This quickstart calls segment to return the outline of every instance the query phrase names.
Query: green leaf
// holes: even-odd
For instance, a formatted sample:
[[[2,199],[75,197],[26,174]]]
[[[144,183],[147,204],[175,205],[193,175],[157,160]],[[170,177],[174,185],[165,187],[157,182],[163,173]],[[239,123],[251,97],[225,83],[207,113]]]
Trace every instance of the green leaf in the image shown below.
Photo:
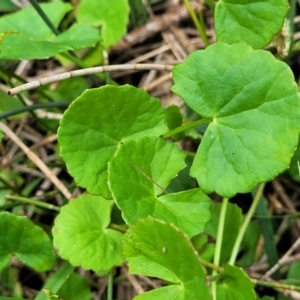
[[[217,286],[217,299],[228,300],[255,300],[256,296],[251,282],[249,278],[242,269],[235,266],[226,265],[223,271],[221,272],[222,280]]]
[[[6,35],[17,34],[18,32],[14,30],[7,30],[9,31],[0,32],[0,45],[2,48],[2,45],[4,38]],[[1,49],[0,47],[0,51],[1,53]],[[2,63],[1,66],[2,68]]]
[[[192,238],[192,242],[195,248],[198,252],[200,257],[204,260],[208,261],[212,261],[214,256],[215,250],[215,246],[213,243],[209,243],[208,240],[208,236],[202,233],[199,234]]]
[[[271,42],[275,34],[279,32],[283,26],[284,20],[289,8],[289,2],[286,0],[270,0],[266,1],[262,0],[255,1],[251,0],[242,0],[238,1],[228,0],[219,0],[215,9],[215,24],[217,40],[231,44],[236,43],[245,43],[250,45],[255,49],[263,48]]]
[[[300,261],[297,261],[293,263],[290,267],[288,273],[288,278],[291,279],[295,279],[296,282],[297,280],[297,283],[293,283],[299,285],[300,285]]]
[[[199,189],[195,189],[173,194],[167,194],[159,197],[165,190],[170,181],[184,166],[184,155],[175,144],[166,142],[160,138],[154,137],[144,137],[134,141],[129,141],[123,144],[117,151],[115,156],[109,163],[109,184],[114,199],[121,210],[124,220],[129,224],[135,223],[138,219],[146,217],[150,215],[161,220],[174,224],[189,236],[195,235],[204,229],[205,223],[209,220],[210,216],[209,210],[212,200]]]
[[[290,168],[289,167],[288,172],[293,179],[294,180],[298,182],[300,182],[300,147],[299,144],[295,152],[293,157],[292,158]]]
[[[53,36],[51,29],[47,26],[41,17],[40,18],[35,9],[31,5],[15,13],[10,14],[0,17],[0,24],[1,32],[6,31],[15,30],[21,33],[27,34],[28,40],[32,36],[33,38],[37,36],[44,36],[45,38],[49,38]],[[64,15],[72,9],[72,5],[59,1],[54,2],[41,4],[41,7],[50,20],[54,25],[54,26],[58,26]]]
[[[103,41],[103,46],[107,48],[110,46],[115,44],[126,32],[129,19],[129,6],[127,0],[112,0],[108,1],[88,0],[81,0],[77,10],[77,19],[79,23],[83,23],[95,26],[101,26],[101,34]]]
[[[19,99],[15,97],[10,97],[6,92],[0,91],[0,111],[3,112],[12,110],[20,108],[24,106],[20,99]],[[16,119],[21,117],[23,115],[21,114],[11,117],[10,119]]]
[[[225,220],[223,231],[223,235],[224,237],[221,250],[220,264],[223,264],[229,257],[231,253],[236,239],[242,222],[242,214],[241,210],[236,204],[228,203],[226,211]],[[205,228],[205,232],[215,238],[217,237],[217,233],[221,208],[222,205],[219,203],[217,203],[211,207],[211,220],[207,223]]]
[[[82,196],[70,202],[62,208],[56,220],[53,229],[54,244],[62,258],[67,259],[73,266],[80,266],[86,269],[90,269],[96,272],[103,271],[108,271],[114,266],[122,264],[120,239],[122,234],[117,231],[107,228],[110,222],[110,217],[113,201],[107,200],[100,196],[82,195]]]
[[[83,277],[76,273],[72,273],[70,277],[68,278],[64,284],[59,290],[57,293],[62,299],[73,300],[90,300],[92,299],[92,295],[91,291],[87,282]]]
[[[46,283],[43,287],[43,289],[47,289],[51,291],[53,293],[57,293],[57,292],[63,285],[68,279],[68,278],[72,273],[74,269],[75,268],[68,263],[69,262],[64,262],[57,271],[53,274],[51,274],[51,277],[47,279]],[[48,298],[42,289],[33,300],[45,300]]]
[[[166,107],[166,118],[167,124],[170,130],[174,129],[181,126],[182,124],[182,115],[179,107],[174,105],[173,105]],[[176,141],[184,138],[184,133],[182,132],[174,136],[173,137]]]
[[[6,35],[2,43],[1,48],[0,59],[10,59],[14,60],[25,59],[29,60],[34,59],[44,59],[69,50],[75,50],[87,47],[93,46],[100,38],[97,30],[89,26],[82,24],[76,24],[58,36],[54,36],[49,28],[37,14],[33,7],[29,7],[12,14],[0,18],[0,26],[1,30],[12,31],[16,31],[18,34]],[[42,4],[41,7],[56,27],[63,17],[71,8],[70,4],[66,4],[57,1],[52,3]],[[30,43],[30,49],[23,46]]]
[[[17,7],[17,6],[9,0],[1,0],[0,5],[0,10],[1,12],[12,11],[18,8]]]
[[[202,190],[207,193],[215,192],[224,197],[231,197],[238,193],[246,193],[253,189],[258,183],[270,180],[286,169],[297,145],[299,129],[300,105],[297,86],[292,73],[286,64],[277,60],[268,52],[261,50],[254,51],[250,46],[239,44],[229,45],[222,43],[216,43],[201,51],[197,51],[190,55],[184,63],[176,66],[173,70],[173,76],[175,84],[172,89],[192,108],[203,117],[211,120],[202,140],[191,169],[191,175],[196,178]]]
[[[298,287],[299,287],[300,283],[300,263],[299,261],[295,261],[290,267],[288,271],[287,280],[285,280],[284,284],[294,285]],[[299,299],[300,293],[297,291],[289,291],[288,295],[285,296],[284,294],[280,293],[279,292],[278,299],[279,300],[290,300]]]
[[[205,271],[201,264],[198,254],[189,240],[183,233],[174,226],[147,216],[146,219],[139,220],[137,224],[130,227],[127,233],[122,237],[123,247],[123,254],[129,263],[129,271],[132,273],[141,274],[160,278],[175,283],[173,285],[155,290],[141,295],[135,298],[140,300],[151,299],[156,300],[161,299],[184,300],[193,299],[198,300],[202,299],[209,300],[211,297],[205,279]]]
[[[167,189],[168,192],[173,192],[171,193],[178,192],[184,190],[194,189],[197,185],[197,184],[195,179],[190,177],[189,175],[191,166],[193,161],[193,157],[187,156],[185,160],[186,166],[186,167],[179,172],[177,177],[173,178],[169,185]]]
[[[13,255],[14,255],[22,262],[36,271],[41,272],[52,269],[56,260],[56,256],[49,238],[45,232],[39,227],[34,224],[26,217],[17,216],[6,212],[0,212],[0,272],[9,263]]]
[[[78,185],[86,188],[91,194],[100,194],[107,198],[111,197],[107,182],[108,178],[107,167],[108,162],[113,156],[118,147],[127,140],[133,140],[143,136],[157,136],[162,134],[168,130],[164,123],[165,119],[165,111],[161,108],[159,100],[151,97],[146,92],[128,85],[120,87],[112,86],[106,86],[99,88],[86,91],[71,104],[62,119],[58,132],[58,138],[61,148],[61,154],[67,165],[69,173],[74,177]]]
[[[0,59],[16,59],[14,60],[23,59],[29,60],[38,59],[46,59],[59,53],[71,50],[76,50],[92,46],[99,40],[99,36],[97,30],[82,24],[76,24],[60,35],[49,40],[46,40],[41,36],[30,38],[30,51],[25,47],[22,46],[28,42],[28,35],[20,33],[18,34],[5,37],[2,47],[1,46],[2,51],[0,55]]]
[[[60,99],[69,100],[70,102],[81,94],[87,89],[89,88],[87,81],[82,77],[74,77],[60,82],[58,85],[55,90],[49,90],[49,86],[44,86],[43,92],[47,94],[49,96],[56,101],[60,101]]]
[[[258,245],[259,239],[262,235],[263,230],[261,228],[257,223],[254,222],[250,222],[248,226],[243,238],[240,250],[243,254],[241,258],[238,261],[239,266],[243,267],[244,268],[248,268],[254,264],[256,256],[256,250]],[[265,254],[268,255],[268,253],[265,249]],[[273,236],[269,237],[273,239]],[[265,246],[264,244],[265,248],[266,250],[266,244]],[[263,241],[266,243],[266,240]]]
[[[275,236],[274,229],[274,223],[270,216],[267,200],[262,194],[256,208],[255,214],[258,219],[258,223],[254,222],[250,223],[248,227],[244,236],[243,242],[246,248],[246,254],[244,249],[243,254],[242,260],[247,263],[243,265],[245,267],[250,267],[255,261],[256,248],[259,240],[262,236],[264,243],[264,250],[267,257],[267,262],[271,269],[279,260],[276,241],[274,237]],[[275,272],[272,276],[274,280],[278,280],[280,277],[279,272]],[[252,191],[253,198],[257,192],[257,188]],[[241,266],[241,259],[238,264]]]

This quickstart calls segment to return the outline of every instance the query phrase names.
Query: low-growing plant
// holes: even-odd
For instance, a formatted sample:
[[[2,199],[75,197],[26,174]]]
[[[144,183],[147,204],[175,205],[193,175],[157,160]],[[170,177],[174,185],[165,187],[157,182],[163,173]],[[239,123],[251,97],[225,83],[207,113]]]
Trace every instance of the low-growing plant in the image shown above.
[[[84,194],[61,207],[52,230],[54,246],[59,256],[74,266],[80,266],[87,270],[111,274],[112,270],[126,261],[131,273],[160,278],[166,282],[165,286],[139,295],[134,299],[215,299],[257,299],[253,284],[272,286],[267,282],[252,279],[235,263],[247,230],[256,231],[249,223],[258,203],[263,203],[263,185],[287,169],[297,146],[300,129],[300,105],[297,85],[289,67],[268,51],[260,49],[269,45],[282,28],[289,6],[287,0],[251,1],[245,0],[238,3],[220,0],[214,9],[217,42],[189,55],[185,61],[172,69],[174,84],[172,89],[187,105],[198,119],[191,121],[181,114],[178,108],[162,108],[159,99],[152,97],[144,90],[128,85],[120,86],[108,85],[86,90],[72,102],[64,114],[57,132],[61,156],[78,186],[87,189]],[[8,264],[13,253],[26,264],[39,271],[52,268],[55,259],[50,240],[28,220],[8,213],[0,213],[0,224],[15,224],[14,231],[1,233],[0,264],[1,270]],[[111,20],[103,21],[100,15],[89,17],[92,11],[85,0],[78,12],[78,21],[86,20],[91,25],[103,24],[102,47],[107,50],[123,33],[122,28],[114,39],[107,32]],[[13,34],[4,36],[1,54],[3,58],[20,59],[21,48],[15,45],[29,37]],[[238,193],[248,193],[253,191],[253,204],[244,220],[241,210],[228,200]],[[196,154],[188,152],[177,146],[177,141],[193,133],[203,132]],[[58,35],[60,51],[35,47],[37,53],[23,52],[27,59],[48,57],[66,50],[63,35]],[[24,241],[33,226],[31,239],[43,235],[44,259],[33,241],[30,247],[14,241],[15,236],[19,234]],[[197,188],[185,183],[178,188],[178,180],[186,175],[187,169],[191,177],[189,182],[197,181]],[[222,203],[213,205],[210,196],[212,192],[224,198]],[[273,288],[289,288],[289,286],[274,283]],[[3,32],[22,28],[3,28]],[[20,230],[19,226],[28,226],[28,231]],[[208,242],[208,237],[214,237],[215,243]],[[55,17],[50,11],[45,7],[47,15]],[[81,42],[79,48],[91,45]],[[67,265],[65,273],[74,269]],[[63,13],[53,23],[57,25]],[[65,4],[64,12],[71,8]],[[54,2],[47,5],[57,5],[61,2]],[[58,289],[52,288],[51,293],[56,293]],[[86,27],[92,33],[94,28]]]

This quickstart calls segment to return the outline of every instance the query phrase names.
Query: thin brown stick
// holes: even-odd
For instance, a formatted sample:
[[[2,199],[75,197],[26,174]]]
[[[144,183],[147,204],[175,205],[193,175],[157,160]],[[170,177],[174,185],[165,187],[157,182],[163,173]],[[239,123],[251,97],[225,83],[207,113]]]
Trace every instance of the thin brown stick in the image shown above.
[[[173,26],[181,21],[189,18],[190,16],[188,10],[184,4],[179,4],[171,7],[167,12],[160,16],[154,16],[153,13],[149,13],[152,15],[152,20],[143,26],[135,29],[129,33],[124,37],[114,46],[110,49],[110,53],[117,54],[123,53],[134,46],[143,42],[147,39],[153,36],[158,33],[163,32],[171,26]],[[203,10],[203,6],[197,1],[192,1],[191,4],[193,8],[197,13]]]
[[[126,274],[127,277],[130,282],[137,293],[137,294],[141,294],[144,293],[144,290],[135,276],[131,274]]]
[[[21,92],[37,88],[44,85],[51,83],[65,80],[74,77],[84,76],[98,73],[118,71],[136,70],[148,70],[167,71],[171,71],[174,67],[170,65],[156,64],[126,64],[124,65],[117,65],[101,66],[71,71],[55,75],[47,77],[34,81],[30,82],[8,90],[8,95],[13,96]]]
[[[35,144],[29,148],[32,151],[37,149],[49,143],[51,143],[57,139],[57,137],[56,135],[53,135],[49,136],[43,140]],[[26,154],[23,152],[19,152],[11,158],[7,159],[8,160],[3,159],[4,162],[0,165],[0,170],[6,167],[12,163],[12,162]]]
[[[261,277],[261,280],[264,280],[268,278],[273,274],[284,264],[289,260],[291,255],[300,245],[300,236],[289,249],[281,258],[276,264]]]
[[[61,192],[67,199],[71,199],[72,197],[71,193],[68,190],[61,182],[53,173],[36,154],[29,149],[18,137],[14,132],[12,132],[10,128],[4,124],[5,123],[0,122],[0,130],[4,132],[14,143],[18,145],[31,161],[36,164],[36,165],[52,182]]]

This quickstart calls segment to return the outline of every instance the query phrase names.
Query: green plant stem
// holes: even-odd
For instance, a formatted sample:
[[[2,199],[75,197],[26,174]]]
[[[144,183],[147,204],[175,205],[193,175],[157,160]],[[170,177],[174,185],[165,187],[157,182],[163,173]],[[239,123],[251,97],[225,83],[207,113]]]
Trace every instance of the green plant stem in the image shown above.
[[[29,1],[34,8],[43,20],[55,35],[59,35],[61,33],[58,30],[51,21],[42,9],[39,4],[36,0],[29,0]]]
[[[215,249],[214,260],[214,265],[219,266],[220,261],[221,253],[223,238],[223,232],[227,207],[229,200],[228,198],[223,198],[221,210],[219,220],[217,234]],[[215,280],[212,283],[212,290],[213,300],[217,300],[216,295],[217,284]],[[217,270],[214,269],[212,275],[217,275]]]
[[[165,138],[169,138],[179,133],[191,128],[205,124],[209,124],[207,123],[211,122],[211,119],[203,119],[190,123],[186,124],[169,131],[162,135],[162,138],[167,139]]]
[[[123,233],[126,233],[128,228],[128,225],[124,224],[125,225],[120,225],[112,223],[110,223],[109,228],[119,231]]]
[[[88,68],[89,66],[81,60],[74,56],[69,53],[65,52],[67,53],[60,53],[61,56],[67,59],[72,62],[78,66],[82,68]]]
[[[67,107],[72,102],[67,102],[58,102],[42,103],[26,106],[13,110],[8,111],[3,113],[0,113],[0,120],[3,119],[19,114],[24,112],[28,112],[33,111],[37,109],[47,108],[62,107]]]
[[[251,206],[246,216],[240,229],[233,248],[229,262],[229,264],[234,265],[240,248],[241,243],[247,228],[250,221],[253,216],[262,194],[263,190],[265,186],[265,183],[261,183],[258,187],[257,191],[254,198]]]
[[[251,281],[253,285],[256,285],[268,287],[275,289],[282,289],[289,290],[300,291],[300,286],[289,285],[274,281],[266,281],[250,278]],[[200,259],[200,260],[202,264],[203,265],[217,272],[221,272],[225,269],[221,267],[211,263],[202,259]],[[211,280],[215,280],[220,278],[220,277],[216,272],[215,274],[217,275],[210,276]]]
[[[185,5],[187,9],[188,10],[191,17],[199,33],[200,34],[204,44],[206,47],[210,44],[209,43],[208,39],[206,35],[205,29],[203,26],[203,22],[201,25],[191,5],[189,0],[184,0]]]
[[[38,117],[33,110],[28,110],[34,119],[39,123],[46,128],[51,131],[53,131],[53,127],[52,129],[48,124],[48,122],[46,122],[40,118],[38,118]],[[18,94],[17,97],[21,102],[24,106],[25,107],[27,107],[27,105],[23,97],[21,96],[23,95]],[[11,85],[9,86],[14,87],[13,83],[10,81],[8,81],[8,85]]]
[[[296,291],[300,292],[300,286],[291,285],[285,284],[279,282],[275,282],[263,281],[255,279],[251,279],[252,284],[261,286],[268,287],[275,289],[280,289]]]
[[[33,205],[44,208],[51,210],[53,210],[59,212],[60,210],[61,209],[57,206],[50,204],[37,200],[32,199],[25,197],[13,195],[6,195],[6,199],[11,200],[18,201],[24,203]]]
[[[207,261],[200,258],[200,260],[203,266],[210,268],[212,270],[216,270],[214,271],[219,272],[223,271],[223,268]]]
[[[196,155],[196,153],[194,152],[183,150],[181,150],[182,153],[187,154],[185,155],[192,157],[193,159]]]
[[[111,270],[108,275],[107,291],[107,300],[113,300],[113,270]]]

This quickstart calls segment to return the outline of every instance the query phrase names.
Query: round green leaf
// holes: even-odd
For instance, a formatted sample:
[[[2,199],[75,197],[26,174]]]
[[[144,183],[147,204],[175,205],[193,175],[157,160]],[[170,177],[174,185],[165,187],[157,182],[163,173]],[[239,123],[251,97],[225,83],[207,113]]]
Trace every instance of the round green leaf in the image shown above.
[[[154,217],[174,224],[189,236],[197,235],[204,228],[205,224],[210,218],[210,214],[209,210],[211,203],[211,199],[199,189],[194,189],[178,193],[163,195],[159,197],[162,193],[166,193],[165,189],[173,177],[185,166],[184,159],[185,155],[181,152],[175,144],[165,142],[163,139],[155,137],[143,137],[135,141],[129,141],[123,144],[116,153],[116,155],[109,163],[109,184],[114,199],[121,210],[124,220],[129,224],[135,223],[138,219],[146,217],[150,215]]]
[[[203,117],[211,120],[202,140],[191,169],[191,175],[196,178],[202,190],[207,193],[216,192],[225,197],[232,197],[238,192],[242,193],[249,192],[256,184],[270,180],[288,167],[297,144],[299,129],[300,110],[298,90],[291,71],[283,62],[277,60],[268,52],[261,50],[254,51],[250,46],[239,44],[229,45],[222,43],[216,43],[205,50],[195,52],[189,56],[185,62],[175,67],[173,73],[175,84],[172,89],[192,108]]]
[[[129,264],[129,271],[133,273],[142,274],[149,276],[158,277],[176,283],[167,288],[157,289],[135,299],[164,299],[163,296],[167,296],[166,299],[187,300],[192,299],[198,300],[203,299],[211,299],[205,277],[205,271],[201,263],[197,252],[188,238],[179,230],[173,225],[148,217],[147,218],[139,220],[137,224],[132,226],[122,238],[122,252]]]
[[[0,215],[0,272],[8,264],[14,254],[20,261],[21,261],[28,266],[39,272],[43,272],[52,269],[56,260],[56,256],[50,239],[46,233],[39,227],[34,224],[26,217],[17,216],[3,211]]]
[[[112,0],[108,1],[90,0],[81,0],[78,7],[77,12],[77,19],[79,23],[83,23],[95,26],[101,26],[101,35],[103,40],[103,44],[106,48],[117,43],[120,38],[125,34],[127,30],[127,26],[129,19],[129,9],[128,0]]]
[[[267,46],[272,40],[275,34],[279,32],[283,25],[285,17],[288,11],[289,3],[287,0],[270,0],[266,1],[262,0],[255,1],[249,0],[242,0],[238,1],[228,0],[219,0],[215,9],[215,24],[217,40],[231,44],[236,43],[245,43],[251,45],[254,49],[258,49]]]
[[[121,233],[117,231],[107,228],[110,223],[110,213],[114,202],[107,200],[100,196],[82,195],[82,196],[70,202],[62,208],[56,220],[53,229],[54,245],[59,251],[61,257],[69,261],[73,266],[81,266],[86,269],[90,269],[96,272],[103,271],[108,271],[114,266],[122,264],[121,251]]]
[[[71,104],[62,119],[58,132],[58,138],[61,148],[61,154],[67,165],[68,171],[75,179],[76,183],[80,186],[87,188],[90,193],[103,195],[106,198],[111,197],[107,182],[107,163],[113,156],[118,147],[127,140],[135,139],[141,136],[157,136],[167,131],[167,127],[164,123],[165,119],[165,113],[160,104],[159,100],[151,97],[146,92],[128,85],[120,87],[112,86],[106,86],[99,88],[86,91]]]

